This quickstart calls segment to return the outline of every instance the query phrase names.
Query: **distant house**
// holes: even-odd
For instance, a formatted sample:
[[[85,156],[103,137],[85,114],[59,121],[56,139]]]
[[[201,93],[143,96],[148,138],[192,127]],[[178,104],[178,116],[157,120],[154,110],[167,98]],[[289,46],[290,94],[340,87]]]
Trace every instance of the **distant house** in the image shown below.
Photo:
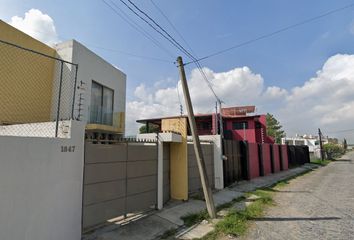
[[[264,115],[246,115],[249,113],[254,112],[254,106],[245,106],[241,107],[223,108],[221,112],[223,124],[224,136],[225,139],[230,139],[243,141],[247,141],[251,143],[274,143],[274,139],[267,135],[266,116]],[[195,116],[196,120],[198,135],[213,135],[220,134],[220,126],[219,128],[220,115],[215,113],[208,114],[198,114]],[[139,123],[145,124],[147,129],[152,125],[158,126],[161,130],[161,119],[167,119],[188,118],[184,115],[182,116],[173,116],[160,118],[142,119],[136,121]],[[188,129],[188,135],[190,135],[190,129]]]
[[[315,149],[319,149],[319,140],[317,136],[307,135],[302,135],[304,136],[286,137],[282,138],[281,141],[282,144],[299,146],[301,145],[305,145],[309,147],[310,154],[311,153],[313,153],[317,150]]]
[[[300,145],[305,145],[309,147],[309,151],[311,159],[312,158],[320,158],[320,143],[319,138],[318,136],[308,135],[307,136],[306,134],[301,136],[297,135],[294,137],[285,137],[280,140],[282,144],[299,146]],[[322,144],[332,143],[334,144],[338,144],[338,139],[334,138],[329,138],[328,136],[322,138]]]

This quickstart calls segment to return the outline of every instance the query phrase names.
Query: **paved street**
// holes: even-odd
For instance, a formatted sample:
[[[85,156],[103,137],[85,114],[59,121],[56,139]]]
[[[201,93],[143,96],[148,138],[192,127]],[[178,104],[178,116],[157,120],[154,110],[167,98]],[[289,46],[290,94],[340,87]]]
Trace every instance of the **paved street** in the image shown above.
[[[343,157],[340,161],[332,162],[327,166],[293,180],[289,184],[282,188],[276,193],[274,198],[276,205],[268,209],[264,217],[254,221],[245,239],[346,239],[354,239],[354,153],[352,152]]]

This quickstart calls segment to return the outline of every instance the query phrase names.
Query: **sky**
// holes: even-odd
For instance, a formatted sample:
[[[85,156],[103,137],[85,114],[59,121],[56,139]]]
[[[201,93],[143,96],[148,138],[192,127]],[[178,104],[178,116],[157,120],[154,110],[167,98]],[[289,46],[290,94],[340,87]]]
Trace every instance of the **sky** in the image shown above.
[[[342,131],[354,128],[354,6],[339,12],[211,58],[200,61],[217,94],[223,101],[225,107],[244,105],[256,105],[258,114],[270,112],[280,121],[289,137],[299,134],[316,134],[319,127],[325,135],[346,138],[354,144],[354,131]],[[70,39],[76,39],[127,74],[126,133],[130,135],[136,133],[139,126],[135,121],[139,119],[172,115],[178,115],[180,111],[179,104],[184,102],[179,81],[178,70],[174,62],[180,54],[187,63],[189,59],[128,10],[120,0],[63,1],[25,0],[0,0],[0,18],[36,38],[50,45]],[[236,0],[196,0],[192,1],[132,0],[170,33],[179,42],[196,57],[202,57],[327,12],[354,3],[353,0],[321,0],[306,1],[274,0],[262,1],[250,0],[246,1]],[[215,99],[194,64],[185,66],[195,112],[205,113],[214,111]],[[144,35],[132,27],[134,23],[145,31]],[[159,42],[156,44],[145,36],[146,32]],[[165,19],[160,10],[166,15],[173,26]],[[121,16],[128,17],[130,25]],[[110,3],[115,11],[105,4]]]

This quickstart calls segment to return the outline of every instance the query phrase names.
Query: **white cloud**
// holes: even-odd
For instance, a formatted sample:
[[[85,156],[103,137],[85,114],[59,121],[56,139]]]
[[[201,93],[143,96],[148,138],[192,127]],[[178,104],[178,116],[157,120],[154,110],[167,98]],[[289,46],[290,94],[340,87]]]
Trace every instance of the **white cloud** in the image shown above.
[[[273,100],[287,97],[288,93],[288,91],[284,89],[282,89],[276,86],[270,86],[272,87],[267,87],[266,91],[264,92],[263,97],[266,99]]]
[[[314,133],[318,127],[327,128],[329,132],[337,130],[352,128],[354,120],[354,55],[338,54],[328,59],[321,70],[317,72],[317,76],[312,78],[303,85],[292,89],[286,100],[286,108],[279,111],[282,117],[283,125],[287,127],[290,132],[298,131]],[[350,139],[354,139],[353,135]]]
[[[301,85],[288,90],[275,86],[265,87],[263,77],[259,74],[253,73],[248,67],[236,68],[226,72],[217,73],[207,68],[204,68],[218,96],[229,106],[243,105],[247,104],[256,105],[259,113],[271,112],[279,119],[289,135],[300,133],[314,134],[319,126],[325,133],[345,129],[352,129],[354,121],[354,55],[338,54],[329,58],[315,76]],[[128,102],[127,110],[128,120],[128,133],[135,133],[138,126],[134,123],[138,119],[179,114],[179,104],[176,88],[161,88],[156,91],[152,89],[148,91],[145,87],[138,86],[136,91],[137,101]],[[188,77],[188,82],[195,112],[210,112],[214,110],[215,100],[198,70],[194,69]],[[345,137],[354,142],[354,134]],[[183,102],[182,92],[180,87],[180,94]],[[343,135],[336,135],[343,138]]]
[[[18,29],[39,40],[49,45],[53,45],[59,41],[53,19],[47,14],[43,14],[40,10],[36,9],[31,9],[27,12],[26,12],[24,17],[14,16],[10,20],[9,24]]]

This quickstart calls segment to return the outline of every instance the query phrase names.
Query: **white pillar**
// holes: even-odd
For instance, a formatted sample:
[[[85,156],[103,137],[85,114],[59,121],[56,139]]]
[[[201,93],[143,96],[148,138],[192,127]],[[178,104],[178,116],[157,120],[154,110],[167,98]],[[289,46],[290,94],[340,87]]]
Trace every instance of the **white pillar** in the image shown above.
[[[163,207],[163,159],[163,142],[159,134],[157,134],[158,146],[158,159],[157,178],[157,207],[160,211]]]

